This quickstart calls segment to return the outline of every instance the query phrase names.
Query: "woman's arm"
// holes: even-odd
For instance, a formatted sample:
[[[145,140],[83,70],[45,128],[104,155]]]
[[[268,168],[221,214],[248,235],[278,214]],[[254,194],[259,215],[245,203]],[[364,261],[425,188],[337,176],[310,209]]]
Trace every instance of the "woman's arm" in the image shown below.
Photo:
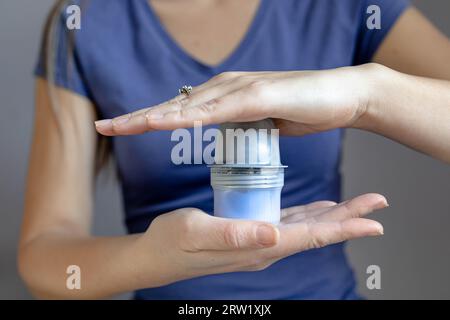
[[[416,9],[413,7],[404,12],[390,31],[374,56],[373,62],[381,64],[403,73],[424,77],[446,80],[450,80],[450,42],[447,36],[441,32],[425,17]]]
[[[320,71],[270,72],[234,72],[222,74],[195,88],[189,97],[178,96],[167,102],[120,117],[129,120],[106,119],[96,123],[97,131],[106,135],[119,135],[136,134],[153,130],[164,130],[193,126],[194,121],[202,121],[204,125],[234,121],[254,121],[269,117],[274,118],[282,133],[300,135],[343,127],[352,127],[373,131],[420,151],[450,163],[450,80],[450,41],[414,9],[408,9],[395,25],[375,56],[374,61],[385,64],[391,68],[373,64]],[[420,75],[413,76],[405,73]]]
[[[95,119],[93,106],[88,100],[62,89],[55,88],[56,99],[60,105],[59,112],[61,127],[59,132],[50,104],[46,81],[39,79],[36,84],[36,100],[35,125],[29,166],[24,217],[19,250],[19,266],[21,274],[33,293],[40,297],[62,297],[73,298],[105,296],[130,289],[124,275],[129,273],[131,260],[126,249],[135,237],[109,238],[90,238],[92,208],[93,180],[93,171],[96,137],[89,123]],[[74,264],[81,267],[82,277],[82,290],[70,290],[66,289],[67,267]]]
[[[158,216],[145,233],[120,237],[93,237],[90,233],[92,211],[93,169],[96,136],[92,123],[95,117],[93,105],[84,98],[63,89],[55,88],[60,112],[61,126],[59,131],[51,111],[45,80],[38,80],[36,90],[36,117],[26,196],[25,213],[19,247],[19,267],[21,275],[32,292],[40,298],[102,298],[118,293],[137,289],[164,285],[180,280],[204,275],[235,271],[260,270],[286,256],[302,251],[354,238],[383,234],[383,228],[378,222],[364,218],[372,211],[383,208],[387,205],[385,197],[375,194],[367,194],[339,204],[325,201],[283,210],[283,221],[277,226],[262,222],[216,218],[192,208],[186,208]],[[81,290],[70,290],[66,287],[67,267],[75,264],[81,268]]]
[[[371,93],[367,105],[358,120],[353,123],[352,127],[373,132],[397,141],[414,149],[450,164],[450,81],[432,79],[404,74],[382,66],[378,65],[372,71],[370,89]]]
[[[411,8],[402,15],[383,43],[374,57],[374,61],[398,71],[394,72],[386,68],[375,72],[370,102],[364,115],[354,126],[384,135],[434,157],[450,163],[450,40],[437,29],[415,8]],[[425,77],[444,80],[426,79]]]

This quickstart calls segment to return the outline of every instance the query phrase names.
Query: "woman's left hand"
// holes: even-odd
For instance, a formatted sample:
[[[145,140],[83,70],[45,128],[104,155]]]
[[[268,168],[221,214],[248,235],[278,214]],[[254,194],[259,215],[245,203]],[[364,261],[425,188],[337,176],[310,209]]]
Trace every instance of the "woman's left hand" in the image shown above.
[[[201,121],[202,125],[217,124],[227,122],[244,122],[270,118],[274,119],[282,134],[289,135],[300,135],[342,127],[351,127],[357,122],[368,106],[370,94],[370,82],[375,71],[385,67],[373,64],[320,71],[257,72],[229,72],[223,73],[194,88],[189,96],[179,95],[169,101],[112,119],[97,121],[96,126],[98,132],[105,135],[123,135],[138,134],[155,130],[168,130],[194,126],[194,121]]]

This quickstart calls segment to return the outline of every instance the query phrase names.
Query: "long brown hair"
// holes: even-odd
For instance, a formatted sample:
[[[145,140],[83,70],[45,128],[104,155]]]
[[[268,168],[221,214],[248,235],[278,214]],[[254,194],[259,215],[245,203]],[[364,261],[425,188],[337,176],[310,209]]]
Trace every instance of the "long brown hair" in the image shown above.
[[[74,53],[76,44],[75,39],[75,30],[71,30],[59,27],[59,20],[63,11],[71,2],[70,0],[57,0],[51,10],[44,26],[42,42],[43,66],[46,78],[48,82],[48,91],[53,115],[56,120],[58,130],[60,135],[65,134],[59,120],[59,111],[62,106],[58,102],[54,91],[55,79],[55,71],[59,37],[66,37],[67,42],[66,51],[67,58],[66,71],[68,82],[71,78],[70,73],[74,65]],[[111,142],[109,138],[98,134],[95,161],[95,172],[98,173],[107,163],[109,159]],[[82,0],[80,4],[84,11],[87,7],[87,0]],[[96,115],[98,111],[96,107]],[[57,33],[62,32],[62,34]]]

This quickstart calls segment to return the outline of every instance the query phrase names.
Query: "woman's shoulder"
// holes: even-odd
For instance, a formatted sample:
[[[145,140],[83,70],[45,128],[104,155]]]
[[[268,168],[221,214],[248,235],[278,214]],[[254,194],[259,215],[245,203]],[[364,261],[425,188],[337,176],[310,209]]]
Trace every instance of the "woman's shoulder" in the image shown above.
[[[291,14],[306,13],[311,13],[319,11],[335,11],[335,13],[339,13],[339,11],[352,10],[359,10],[368,0],[279,0],[272,3],[272,4],[279,8],[279,9]],[[396,0],[386,0],[389,1],[398,1]],[[375,0],[378,1],[384,1],[382,0]]]
[[[409,5],[410,0],[279,0],[275,1],[265,0],[261,1],[268,1],[278,10],[279,14],[283,14],[288,17],[300,17],[307,16],[311,18],[318,16],[326,16],[332,19],[341,19],[345,18],[350,19],[355,19],[359,18],[366,13],[367,9],[371,6],[378,6],[383,14],[383,10],[387,13],[392,8]],[[323,23],[328,23],[333,21],[324,20]],[[297,22],[306,22],[297,19]]]
[[[134,18],[133,13],[137,10],[135,5],[142,0],[122,1],[112,0],[77,0],[80,7],[83,24],[85,31],[90,32],[101,30],[108,30],[113,32],[121,28],[126,24],[129,24],[129,20]]]

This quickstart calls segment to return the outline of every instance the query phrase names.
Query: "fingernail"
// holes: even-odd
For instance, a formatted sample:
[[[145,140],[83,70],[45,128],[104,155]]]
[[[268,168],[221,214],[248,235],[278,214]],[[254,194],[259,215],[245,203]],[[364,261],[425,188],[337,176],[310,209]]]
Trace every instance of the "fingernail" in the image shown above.
[[[381,209],[385,208],[389,206],[386,200],[387,199],[384,199],[380,201],[373,207],[376,209]]]
[[[384,229],[382,225],[379,225],[377,228],[375,235],[381,236],[379,235],[384,235]]]
[[[110,125],[112,121],[111,119],[105,119],[101,120],[95,121],[95,126],[99,128],[104,127],[110,126]]]
[[[272,226],[271,226],[263,224],[257,227],[256,234],[256,238],[258,243],[264,246],[272,245],[276,243],[277,239],[277,230]]]
[[[125,115],[118,117],[113,120],[115,125],[120,125],[125,123],[129,121],[131,117],[131,114],[126,114],[128,115]]]

